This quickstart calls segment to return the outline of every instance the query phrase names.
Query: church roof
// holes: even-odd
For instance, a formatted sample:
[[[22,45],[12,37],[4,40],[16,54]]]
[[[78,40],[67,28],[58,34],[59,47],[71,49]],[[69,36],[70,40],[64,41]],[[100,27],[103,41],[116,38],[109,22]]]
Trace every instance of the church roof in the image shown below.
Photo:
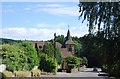
[[[74,44],[73,40],[72,42],[72,37],[71,39],[69,28],[68,30],[66,40],[65,44]]]
[[[70,40],[67,40],[65,44],[73,44],[75,43],[71,40],[73,39],[68,39]]]

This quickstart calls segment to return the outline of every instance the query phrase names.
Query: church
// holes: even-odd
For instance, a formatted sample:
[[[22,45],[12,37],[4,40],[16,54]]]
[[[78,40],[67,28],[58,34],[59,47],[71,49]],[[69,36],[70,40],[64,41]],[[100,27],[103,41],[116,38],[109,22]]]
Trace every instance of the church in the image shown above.
[[[65,59],[66,57],[74,55],[75,51],[74,50],[74,43],[72,39],[70,34],[70,30],[68,28],[67,34],[66,38],[65,36],[64,47],[61,43],[57,42],[56,41],[56,46],[61,52],[62,58],[63,60],[61,65],[59,65],[58,69],[65,70],[68,68],[67,63],[66,64]],[[37,44],[38,50],[43,50],[44,44],[45,46],[45,41],[33,41],[33,45],[34,47],[36,42]]]

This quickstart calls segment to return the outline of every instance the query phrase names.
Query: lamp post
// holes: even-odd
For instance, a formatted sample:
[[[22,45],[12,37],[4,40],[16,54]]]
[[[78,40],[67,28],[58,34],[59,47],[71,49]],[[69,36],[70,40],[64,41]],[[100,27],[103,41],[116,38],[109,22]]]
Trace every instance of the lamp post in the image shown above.
[[[56,33],[54,33],[54,59],[56,59]]]

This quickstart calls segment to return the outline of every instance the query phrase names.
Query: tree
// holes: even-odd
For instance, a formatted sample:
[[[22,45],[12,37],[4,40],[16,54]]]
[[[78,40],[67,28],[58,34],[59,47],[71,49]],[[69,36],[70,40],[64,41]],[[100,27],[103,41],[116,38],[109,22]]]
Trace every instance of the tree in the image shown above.
[[[79,55],[79,53],[82,49],[82,44],[81,44],[74,40],[75,46],[74,44],[75,53],[78,53]]]
[[[29,41],[25,41],[21,43],[16,43],[9,45],[11,44],[3,44],[2,47],[2,52],[0,52],[0,54],[1,54],[3,58],[2,63],[5,64],[6,64],[6,69],[10,71],[14,71],[12,72],[16,71],[21,70],[30,70],[35,66],[39,64],[38,61],[37,52],[36,51],[31,44],[32,43],[27,42]]]
[[[119,56],[120,56],[119,52],[120,52],[119,50],[120,46],[120,2],[88,2],[90,3],[86,2],[81,2],[79,3],[80,11],[79,9],[80,15],[80,17],[84,16],[83,22],[85,20],[87,20],[88,21],[89,31],[90,34],[94,34],[97,38],[97,41],[100,47],[98,48],[101,49],[102,49],[100,53],[101,53],[104,60],[107,60],[101,64],[105,64],[107,68],[107,70],[110,76],[111,75],[116,76],[116,77],[120,76],[118,73],[120,73],[119,68],[120,70],[120,60]],[[94,29],[98,28],[96,34],[95,31],[93,30],[96,30]]]
[[[40,70],[48,72],[52,72],[56,74],[57,70],[57,61],[53,58],[44,53],[40,53],[42,54],[39,54],[40,61],[39,65],[40,64],[39,66]]]
[[[88,63],[88,61],[86,57],[83,57],[82,59],[82,63],[83,65],[87,65]]]
[[[35,48],[37,52],[38,55],[39,52],[38,47],[36,42],[35,44]]]
[[[64,39],[65,39],[64,35],[59,35],[57,36],[56,37],[56,42],[58,42],[62,44],[64,43]]]
[[[49,43],[46,42],[43,49],[43,52],[49,56],[53,58],[54,58],[54,48],[53,43],[49,42]],[[59,65],[60,64],[62,63],[62,56],[60,51],[57,47],[56,50],[56,59]]]
[[[24,51],[26,56],[27,56],[27,60],[29,61],[27,61],[29,64],[29,68],[31,69],[35,66],[39,64],[38,59],[37,51],[36,50],[33,46],[32,43],[31,43],[28,41],[23,41],[21,44],[21,46]]]

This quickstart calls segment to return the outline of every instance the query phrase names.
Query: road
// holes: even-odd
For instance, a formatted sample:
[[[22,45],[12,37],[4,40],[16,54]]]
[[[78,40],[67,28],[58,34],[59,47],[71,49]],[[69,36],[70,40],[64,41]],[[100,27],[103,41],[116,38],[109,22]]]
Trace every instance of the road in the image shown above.
[[[96,77],[98,78],[96,79],[100,79],[99,78],[102,79],[107,79],[107,76],[102,77],[104,76],[98,76],[99,73],[97,72],[93,72],[93,68],[86,68],[85,71],[82,72],[78,72],[74,73],[76,72],[72,73],[60,72],[57,73],[57,75],[49,75],[45,76],[47,75],[43,75],[40,77],[89,77],[88,79],[90,79],[90,77]],[[97,69],[100,71],[102,69]],[[101,73],[103,73],[102,71]],[[100,78],[100,77],[101,77],[102,78]]]

